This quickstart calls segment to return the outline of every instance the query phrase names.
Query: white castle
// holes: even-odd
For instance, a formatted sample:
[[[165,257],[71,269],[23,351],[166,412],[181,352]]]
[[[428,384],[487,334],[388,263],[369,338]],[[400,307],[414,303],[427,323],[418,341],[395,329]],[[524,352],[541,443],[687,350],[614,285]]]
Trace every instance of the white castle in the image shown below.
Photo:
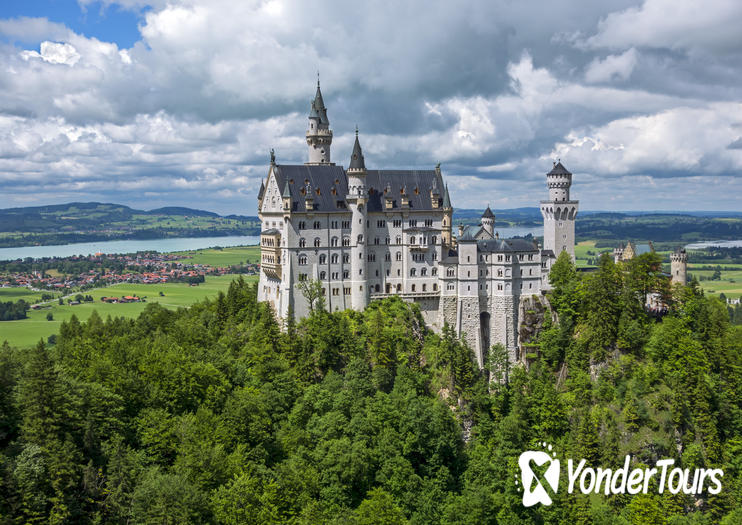
[[[310,305],[296,283],[311,279],[321,283],[325,306],[332,311],[347,309],[362,310],[373,300],[395,295],[418,304],[426,324],[438,332],[447,322],[473,349],[481,367],[491,345],[501,342],[507,349],[512,363],[523,358],[519,340],[520,319],[549,286],[548,273],[558,254],[566,250],[574,259],[574,226],[579,201],[569,199],[572,175],[559,161],[546,176],[550,199],[539,202],[544,221],[544,249],[533,241],[519,238],[501,239],[495,230],[495,216],[488,206],[478,227],[460,227],[457,238],[452,235],[453,206],[439,165],[430,170],[367,170],[357,133],[348,169],[331,162],[330,150],[333,136],[318,82],[316,94],[312,102],[306,139],[309,147],[309,162],[302,165],[278,165],[272,152],[266,181],[262,182],[258,197],[258,213],[261,223],[261,265],[258,299],[270,303],[279,319],[284,321],[292,312],[298,319],[309,314]]]

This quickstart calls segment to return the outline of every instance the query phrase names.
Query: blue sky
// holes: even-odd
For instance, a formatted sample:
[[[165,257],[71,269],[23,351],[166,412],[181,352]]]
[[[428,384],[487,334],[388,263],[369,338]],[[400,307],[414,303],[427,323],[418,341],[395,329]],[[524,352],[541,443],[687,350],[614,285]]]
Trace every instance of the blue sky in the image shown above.
[[[557,157],[575,174],[573,192],[584,210],[742,210],[742,42],[739,37],[742,3],[736,0],[707,0],[701,11],[692,0],[607,0],[602,2],[481,0],[447,2],[379,0],[375,2],[276,0],[110,0],[48,1],[0,2],[0,184],[3,208],[75,201],[110,201],[139,207],[190,206],[225,213],[254,214],[260,181],[266,175],[270,149],[274,147],[279,163],[304,163],[308,155],[304,135],[318,69],[334,135],[332,160],[347,165],[357,124],[367,163],[372,168],[431,168],[440,161],[456,207],[466,208],[535,206],[546,194],[545,175]]]
[[[75,0],[24,0],[20,1],[7,1],[0,3],[0,18],[7,19],[22,17],[34,17],[47,18],[52,21],[62,23],[77,33],[89,37],[93,37],[101,40],[113,42],[124,48],[130,47],[141,38],[138,28],[138,24],[141,20],[145,8],[124,8],[115,4],[107,6],[97,2],[82,6]],[[40,43],[32,40],[23,43],[20,37],[16,42],[28,44]]]

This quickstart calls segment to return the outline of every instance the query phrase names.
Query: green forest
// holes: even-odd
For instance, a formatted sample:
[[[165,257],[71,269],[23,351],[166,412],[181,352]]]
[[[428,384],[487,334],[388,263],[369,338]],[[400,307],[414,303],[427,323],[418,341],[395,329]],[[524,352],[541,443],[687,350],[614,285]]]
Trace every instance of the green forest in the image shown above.
[[[550,301],[557,322],[548,316],[526,365],[510,363],[502,347],[492,347],[484,372],[477,368],[471,351],[447,326],[439,336],[426,328],[417,307],[395,298],[373,303],[363,312],[326,312],[319,299],[310,317],[279,327],[269,306],[256,300],[256,286],[236,279],[226,293],[175,312],[151,303],[137,319],[91,317],[85,324],[73,318],[63,324],[55,343],[21,351],[6,344],[0,348],[0,524],[32,523],[415,524],[573,523],[586,524],[730,524],[742,522],[742,330],[730,324],[726,307],[717,299],[704,296],[697,283],[670,289],[654,253],[617,265],[604,255],[596,272],[580,275],[564,253],[552,269]],[[621,467],[626,453],[638,464],[653,465],[661,458],[673,458],[682,468],[723,468],[723,490],[717,495],[656,493],[611,496],[556,493],[553,505],[524,508],[516,479],[519,454],[544,442],[550,443],[561,458],[584,458],[592,467]],[[646,315],[643,298],[648,290],[660,291],[670,309],[661,320]]]

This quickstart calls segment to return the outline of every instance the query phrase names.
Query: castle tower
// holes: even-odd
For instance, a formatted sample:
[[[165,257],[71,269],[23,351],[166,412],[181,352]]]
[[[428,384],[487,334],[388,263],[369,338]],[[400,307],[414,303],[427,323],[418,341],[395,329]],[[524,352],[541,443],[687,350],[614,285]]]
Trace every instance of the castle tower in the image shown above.
[[[359,311],[364,310],[368,303],[369,292],[367,284],[367,262],[366,207],[367,199],[366,178],[366,170],[365,163],[358,137],[358,131],[356,128],[356,136],[350,163],[346,171],[348,176],[348,193],[346,200],[352,213],[351,230],[351,274],[350,278],[351,292],[351,307]]]
[[[687,255],[685,249],[681,248],[670,254],[671,266],[671,280],[672,284],[676,284],[685,285],[687,282]]]
[[[547,175],[547,185],[549,189],[549,200],[541,201],[540,207],[544,222],[544,250],[551,250],[556,257],[563,251],[567,251],[574,260],[575,228],[575,220],[578,210],[578,201],[570,199],[570,189],[572,181],[572,174],[558,161]]]
[[[494,213],[492,212],[489,205],[482,216],[481,221],[482,227],[490,236],[494,237],[494,233],[495,217]]]
[[[624,251],[625,249],[623,243],[622,243],[616,248],[614,248],[613,252],[614,262],[616,263],[620,262],[623,258]]]
[[[327,115],[327,110],[324,104],[320,88],[319,78],[317,84],[317,89],[315,97],[311,104],[309,118],[309,126],[306,134],[306,138],[309,149],[309,160],[306,164],[331,164],[330,149],[333,135]]]
[[[453,245],[452,232],[452,220],[453,210],[447,185],[446,183],[444,194],[442,207],[444,212],[442,220],[442,238],[443,244],[449,247]],[[440,171],[440,164],[435,168]]]

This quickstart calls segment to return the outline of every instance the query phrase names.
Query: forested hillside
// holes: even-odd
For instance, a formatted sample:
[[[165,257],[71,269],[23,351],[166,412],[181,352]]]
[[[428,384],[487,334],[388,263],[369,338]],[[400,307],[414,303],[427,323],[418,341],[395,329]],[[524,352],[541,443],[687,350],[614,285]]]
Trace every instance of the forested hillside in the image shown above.
[[[427,331],[416,308],[395,298],[374,303],[364,312],[327,312],[318,307],[309,318],[280,329],[267,305],[256,302],[256,287],[236,280],[224,296],[173,313],[153,303],[137,320],[91,318],[87,323],[65,322],[55,345],[22,352],[3,345],[0,359],[0,523],[342,523],[359,524],[616,523],[729,524],[742,522],[742,331],[729,325],[726,309],[718,300],[704,297],[696,286],[663,290],[671,310],[661,323],[646,316],[643,306],[644,290],[663,287],[655,256],[647,254],[620,268],[604,256],[599,271],[580,278],[567,258],[562,257],[552,273],[555,289],[550,299],[560,318],[542,331],[529,369],[507,362],[501,348],[492,348],[489,379],[475,367],[470,350],[446,330],[442,337]],[[619,467],[626,453],[648,466],[665,457],[676,459],[684,468],[723,467],[723,491],[715,497],[651,492],[633,496],[571,495],[560,489],[552,506],[524,508],[516,481],[518,454],[546,440],[561,457],[584,458],[594,466]]]
[[[256,217],[237,216],[233,215],[223,217],[211,212],[180,207],[167,207],[147,211],[134,209],[127,206],[108,203],[87,202],[20,208],[0,209],[0,247],[60,244],[127,239],[151,239],[177,237],[195,237],[237,235],[257,235],[260,230]]]

